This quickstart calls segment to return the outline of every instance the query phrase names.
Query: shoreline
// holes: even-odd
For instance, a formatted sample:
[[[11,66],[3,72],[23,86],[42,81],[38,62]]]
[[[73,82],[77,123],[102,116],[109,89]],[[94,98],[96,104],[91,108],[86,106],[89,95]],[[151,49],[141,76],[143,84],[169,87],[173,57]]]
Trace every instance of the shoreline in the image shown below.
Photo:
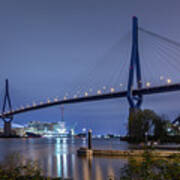
[[[131,150],[130,149],[126,150],[111,150],[97,149],[93,149],[81,148],[77,150],[77,155],[80,156],[111,156],[128,157],[142,157],[144,155],[145,149],[143,150],[144,149],[139,150],[135,149]],[[174,150],[175,151],[165,150],[157,150],[148,149],[153,156],[156,157],[170,157],[174,155],[180,155],[180,151]]]

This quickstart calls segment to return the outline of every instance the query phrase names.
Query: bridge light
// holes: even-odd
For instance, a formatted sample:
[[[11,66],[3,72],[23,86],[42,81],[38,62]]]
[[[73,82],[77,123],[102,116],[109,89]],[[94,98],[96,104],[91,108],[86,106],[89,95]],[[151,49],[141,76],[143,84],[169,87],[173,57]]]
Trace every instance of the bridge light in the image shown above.
[[[160,76],[160,80],[163,80],[165,78],[162,76]]]
[[[110,90],[112,93],[116,91],[115,90],[114,88],[110,88]]]
[[[86,91],[84,95],[87,96],[88,96],[88,93]]]
[[[36,105],[35,101],[34,103],[33,101],[33,107],[37,106]]]
[[[58,100],[58,98],[54,98],[54,102],[57,102]]]
[[[168,78],[167,81],[168,85],[169,84],[173,81],[172,80]]]
[[[120,83],[120,87],[124,86],[122,85],[124,84]]]
[[[106,90],[106,86],[103,86],[103,90]]]
[[[28,109],[30,107],[28,103],[26,106]]]
[[[64,96],[64,100],[68,99],[66,98],[68,97]]]
[[[47,101],[47,103],[50,103],[51,102],[49,98]]]
[[[150,82],[147,82],[146,85],[148,87],[150,87],[151,83],[150,85]]]
[[[97,94],[101,94],[101,90],[99,90],[98,89]]]

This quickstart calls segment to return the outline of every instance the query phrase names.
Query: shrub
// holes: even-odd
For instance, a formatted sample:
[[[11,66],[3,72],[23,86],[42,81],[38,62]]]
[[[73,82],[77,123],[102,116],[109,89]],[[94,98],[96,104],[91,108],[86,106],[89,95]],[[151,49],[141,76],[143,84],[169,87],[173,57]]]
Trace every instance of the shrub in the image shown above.
[[[178,155],[174,155],[169,158],[159,159],[153,157],[149,151],[145,151],[142,160],[139,160],[132,158],[129,160],[128,164],[123,167],[120,171],[120,179],[123,180],[180,180],[180,156]]]

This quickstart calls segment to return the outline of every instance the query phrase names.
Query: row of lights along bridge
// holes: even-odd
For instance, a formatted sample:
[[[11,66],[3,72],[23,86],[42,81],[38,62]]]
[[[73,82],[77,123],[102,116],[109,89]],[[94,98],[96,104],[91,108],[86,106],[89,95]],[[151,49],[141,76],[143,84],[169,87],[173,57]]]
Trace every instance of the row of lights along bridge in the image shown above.
[[[108,87],[104,86],[103,86],[101,91],[101,89],[97,90],[97,95],[99,95],[103,93],[101,92],[107,90],[107,88]],[[166,81],[167,84],[169,84],[173,81],[169,78],[167,78]],[[63,99],[63,100],[67,100],[69,94],[67,93],[65,93],[65,95]],[[146,82],[146,87],[150,87],[151,86],[151,82],[147,81],[149,82]],[[79,92],[81,91],[77,91],[77,92],[78,93],[73,96],[73,98],[78,98],[78,95],[76,95],[81,93]],[[20,106],[22,107],[12,110],[12,112],[16,110],[21,109],[23,110],[24,108],[24,106]],[[113,93],[115,92],[115,88],[110,88],[110,92]],[[47,100],[47,103],[51,103],[52,102],[49,97]],[[89,94],[90,93],[86,92],[85,91],[84,96],[88,96]],[[53,101],[56,102],[59,100],[57,96]],[[37,105],[34,101],[32,104],[33,108],[34,107]],[[164,80],[166,79],[162,76],[160,76],[160,80]],[[90,87],[89,92],[93,92],[93,89],[91,88]],[[42,100],[39,104],[42,105],[43,105],[43,104]],[[123,87],[123,85],[121,82],[120,87]],[[27,108],[31,106],[30,105],[26,105]]]

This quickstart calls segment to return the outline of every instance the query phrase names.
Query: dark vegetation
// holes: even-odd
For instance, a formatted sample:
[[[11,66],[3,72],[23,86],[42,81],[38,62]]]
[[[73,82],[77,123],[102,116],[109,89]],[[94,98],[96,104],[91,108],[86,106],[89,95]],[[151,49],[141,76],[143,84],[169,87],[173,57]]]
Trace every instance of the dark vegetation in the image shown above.
[[[128,136],[124,138],[124,140],[128,140],[130,142],[144,142],[148,140],[146,139],[153,141],[159,141],[162,143],[169,142],[173,142],[180,143],[180,132],[179,128],[176,128],[179,126],[174,126],[165,116],[161,116],[157,115],[154,111],[146,109],[144,110],[136,110],[131,112],[129,116],[128,127]],[[174,131],[174,134],[170,134],[167,129],[172,129],[170,130]]]
[[[22,163],[22,161],[20,155],[21,154],[15,153],[6,157],[4,161],[0,163],[0,180],[60,180],[63,178],[56,178],[44,177],[42,174],[42,172],[36,161],[29,160],[25,163]],[[63,179],[66,180],[68,179]]]
[[[142,159],[137,159],[133,158],[129,159],[129,161],[120,171],[120,179],[123,180],[180,180],[180,156],[175,154],[172,156],[168,158],[164,159],[158,159],[152,156],[152,155],[149,151],[145,150],[144,154]]]

